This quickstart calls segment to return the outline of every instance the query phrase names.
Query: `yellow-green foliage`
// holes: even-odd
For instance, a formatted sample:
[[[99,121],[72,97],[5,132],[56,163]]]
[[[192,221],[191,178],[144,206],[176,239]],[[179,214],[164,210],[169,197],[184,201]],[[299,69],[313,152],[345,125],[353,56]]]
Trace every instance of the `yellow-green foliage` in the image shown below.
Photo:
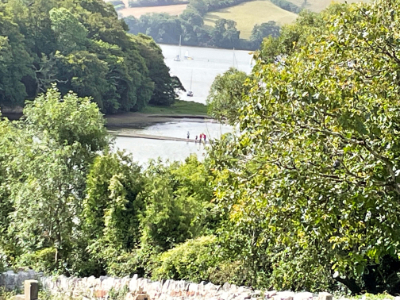
[[[163,253],[160,258],[160,266],[156,268],[153,274],[153,278],[158,278],[183,279],[198,282],[202,280],[208,280],[213,272],[217,260],[216,247],[217,240],[215,236],[203,236],[196,239],[189,240],[182,244],[170,250]]]
[[[229,19],[237,22],[237,28],[240,32],[240,37],[246,39],[250,38],[253,27],[257,24],[265,23],[269,21],[274,21],[281,25],[291,23],[297,18],[296,14],[282,9],[267,0],[260,0],[256,1],[253,1],[241,3],[241,4],[206,14],[204,19],[207,26],[214,26],[214,23],[219,19]]]

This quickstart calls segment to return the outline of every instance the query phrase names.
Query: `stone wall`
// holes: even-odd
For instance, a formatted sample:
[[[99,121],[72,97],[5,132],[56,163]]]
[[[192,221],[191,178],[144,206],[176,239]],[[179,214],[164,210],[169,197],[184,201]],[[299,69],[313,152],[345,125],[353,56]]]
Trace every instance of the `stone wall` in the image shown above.
[[[27,270],[29,271],[21,271],[17,273],[13,271],[9,271],[0,274],[0,287],[5,287],[5,289],[9,291],[18,289],[21,290],[23,289],[23,284],[25,280],[36,279],[43,277],[43,273],[38,273],[32,270]]]
[[[140,299],[145,300],[157,299],[164,300],[186,299],[201,300],[234,300],[255,299],[288,300],[314,300],[320,298],[320,300],[330,300],[333,298],[328,294],[315,295],[306,292],[300,293],[253,290],[247,287],[240,287],[226,283],[222,286],[204,282],[198,284],[182,281],[167,280],[163,281],[152,281],[148,279],[140,278],[136,275],[132,277],[118,278],[103,276],[99,278],[92,277],[84,278],[67,277],[63,276],[55,277],[45,277],[40,273],[36,273],[32,271],[15,273],[10,271],[0,275],[0,285],[6,286],[9,289],[22,286],[24,280],[31,279],[36,279],[40,281],[43,287],[50,291],[54,295],[62,296],[66,299],[70,298],[93,299],[109,299],[109,294],[114,293],[123,292],[126,300]]]

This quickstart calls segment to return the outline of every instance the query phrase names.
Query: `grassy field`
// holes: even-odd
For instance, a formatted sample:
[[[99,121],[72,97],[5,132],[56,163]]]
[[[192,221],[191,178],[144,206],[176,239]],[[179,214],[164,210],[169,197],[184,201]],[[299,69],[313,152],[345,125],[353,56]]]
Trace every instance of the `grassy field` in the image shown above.
[[[176,100],[176,102],[170,107],[151,106],[147,106],[141,113],[152,114],[158,114],[173,115],[177,114],[188,115],[207,115],[207,106],[203,104],[191,101]]]
[[[216,11],[206,14],[205,19],[205,25],[209,26],[213,26],[216,21],[221,18],[233,20],[237,22],[237,29],[240,30],[240,37],[246,39],[250,37],[254,25],[264,23],[270,21],[274,21],[281,25],[293,22],[296,19],[297,15],[282,9],[267,0],[256,0],[258,1],[253,1],[242,3],[238,5]],[[317,1],[324,1],[322,0],[314,0]]]
[[[142,15],[144,15],[148,13],[167,13],[175,16],[179,15],[186,9],[187,5],[188,4],[178,4],[176,5],[159,6],[145,7],[138,7],[126,8],[118,11],[123,17],[132,16],[136,18],[138,18]]]
[[[372,2],[369,0],[321,0],[307,0],[307,4],[306,4],[305,8],[315,12],[319,12],[323,10],[333,3],[341,3],[348,2],[346,3],[363,2]],[[303,6],[304,0],[287,0],[299,6]]]

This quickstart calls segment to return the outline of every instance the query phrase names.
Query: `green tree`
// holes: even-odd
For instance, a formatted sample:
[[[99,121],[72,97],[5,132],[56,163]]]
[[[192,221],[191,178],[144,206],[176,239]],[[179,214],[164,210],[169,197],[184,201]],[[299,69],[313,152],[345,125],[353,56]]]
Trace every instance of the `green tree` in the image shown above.
[[[218,168],[219,180],[217,194],[222,207],[228,207],[232,223],[238,232],[255,225],[260,234],[255,236],[256,260],[267,259],[272,263],[271,281],[275,288],[309,289],[317,290],[330,285],[333,280],[344,284],[354,293],[364,291],[397,293],[399,289],[399,207],[397,203],[400,195],[398,154],[400,142],[398,134],[399,112],[397,75],[399,71],[396,31],[389,28],[397,28],[400,1],[391,0],[343,7],[331,11],[325,31],[318,29],[307,37],[308,44],[284,56],[276,64],[258,60],[251,93],[244,103],[240,124],[243,133],[236,142],[225,147],[231,158],[225,154],[222,161],[228,160],[229,169]],[[246,225],[246,219],[253,224]]]
[[[80,96],[91,96],[104,113],[114,113],[120,111],[140,110],[147,105],[152,97],[155,85],[159,95],[167,95],[168,101],[172,101],[171,82],[173,86],[177,81],[169,76],[155,84],[156,76],[151,79],[147,65],[152,65],[152,61],[147,61],[139,52],[136,41],[125,32],[129,29],[123,20],[119,20],[117,14],[112,5],[100,0],[73,1],[73,0],[50,1],[39,0],[35,1],[11,0],[1,4],[0,52],[2,56],[0,63],[0,105],[9,106],[22,106],[25,99],[34,99],[39,93],[45,92],[55,81],[63,95],[73,89]],[[167,26],[157,28],[161,39],[168,40],[172,38],[179,39],[180,20],[171,19]],[[155,51],[151,56],[156,62],[163,74],[166,69],[161,52]],[[172,32],[177,31],[177,37]]]
[[[186,9],[180,16],[180,18],[186,21],[190,24],[194,26],[198,26],[200,27],[204,25],[204,21],[202,17],[198,12],[194,10]]]
[[[30,68],[32,60],[24,45],[25,40],[23,35],[19,31],[18,25],[13,22],[12,17],[5,8],[5,4],[0,4],[0,104],[6,106],[15,106],[23,104],[24,99],[27,95],[25,87],[22,81],[24,77],[32,75],[32,71]]]
[[[86,29],[72,13],[63,7],[61,8],[53,8],[49,13],[50,18],[52,25],[51,27],[55,34],[57,41],[58,49],[62,52],[60,53],[66,54],[76,50],[83,50],[86,42],[86,37],[88,33]]]
[[[99,274],[106,269],[108,273],[113,272],[112,263],[125,253],[129,253],[133,249],[137,248],[140,241],[139,220],[139,216],[144,208],[143,203],[138,196],[142,189],[144,184],[144,177],[142,176],[140,167],[131,161],[133,159],[118,151],[116,154],[107,153],[96,158],[92,165],[87,178],[86,196],[83,205],[82,221],[84,230],[84,234],[92,260],[95,258]]]
[[[58,62],[59,72],[58,79],[62,81],[60,88],[63,93],[66,93],[70,90],[76,91],[79,95],[91,97],[98,104],[100,108],[104,108],[103,99],[105,99],[105,95],[110,87],[109,82],[105,79],[108,72],[108,67],[107,63],[99,59],[96,54],[85,51],[75,51],[65,56],[58,52],[56,54],[56,58]]]
[[[207,232],[209,225],[207,221],[214,219],[211,210],[213,206],[210,202],[212,198],[212,177],[207,168],[196,159],[193,155],[183,164],[175,163],[169,166],[164,166],[161,164],[152,163],[145,172],[147,179],[142,196],[146,207],[141,220],[142,238],[142,248],[151,248],[156,252],[162,252],[169,249],[178,244]]]
[[[268,21],[270,22],[255,25],[252,31],[252,33],[250,39],[254,44],[255,49],[259,49],[260,46],[262,42],[265,37],[270,37],[275,38],[279,37],[280,33],[280,28],[276,23],[275,21]]]
[[[8,186],[12,208],[8,230],[8,234],[16,240],[18,247],[25,253],[18,259],[23,263],[28,263],[33,265],[58,269],[63,269],[61,262],[67,262],[70,249],[78,238],[77,231],[79,227],[79,215],[82,209],[82,200],[85,188],[85,178],[90,164],[98,152],[109,146],[103,119],[96,105],[87,98],[79,98],[73,93],[63,96],[54,88],[27,105],[24,111],[25,119],[20,121],[16,125],[20,130],[13,140],[14,147],[9,156],[6,181]]]
[[[265,36],[265,40],[263,43],[259,52],[259,58],[267,62],[274,62],[278,57],[282,57],[293,53],[297,51],[308,44],[309,37],[313,34],[321,34],[326,25],[323,17],[325,14],[329,16],[331,10],[318,14],[304,10],[299,15],[294,24],[286,25],[281,28],[279,37],[269,36],[270,37]],[[342,10],[345,7],[340,6]]]
[[[212,43],[213,43],[218,47],[233,48],[238,44],[240,32],[236,28],[236,23],[231,20],[222,19],[218,19],[215,25],[211,32]]]
[[[250,91],[250,87],[244,83],[248,77],[246,73],[233,68],[231,68],[223,74],[216,77],[210,89],[207,99],[208,113],[214,118],[220,121],[227,120],[229,124],[233,125],[239,121],[240,111],[242,104],[242,98]]]
[[[190,3],[190,8],[196,11],[202,16],[207,13],[208,9],[206,4],[204,0],[191,0]]]
[[[154,83],[154,90],[151,98],[149,102],[150,104],[157,105],[169,106],[175,102],[175,100],[178,96],[175,90],[184,90],[184,89],[180,81],[177,77],[171,77],[169,73],[169,68],[165,64],[161,48],[156,44],[152,38],[139,34],[138,36],[133,38],[137,43],[137,47],[142,57],[145,58],[147,68],[148,68],[150,77]]]

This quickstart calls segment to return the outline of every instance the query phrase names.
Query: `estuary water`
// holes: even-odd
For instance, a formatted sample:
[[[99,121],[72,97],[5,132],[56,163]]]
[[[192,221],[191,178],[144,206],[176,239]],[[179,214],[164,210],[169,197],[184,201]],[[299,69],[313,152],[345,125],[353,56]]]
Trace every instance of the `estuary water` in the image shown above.
[[[205,156],[206,152],[207,144],[193,142],[160,140],[138,138],[120,137],[116,137],[114,148],[124,150],[132,154],[135,160],[141,165],[145,165],[151,159],[161,158],[162,161],[182,161],[191,154],[196,154],[201,161]],[[235,131],[233,127],[209,121],[205,122],[190,122],[183,120],[182,121],[162,123],[150,126],[143,129],[120,129],[119,132],[144,134],[148,135],[157,136],[177,138],[186,138],[189,130],[190,139],[195,139],[196,134],[199,137],[202,132],[206,135],[208,141],[220,138],[222,134]]]
[[[251,52],[247,51],[195,47],[164,45],[160,45],[167,65],[170,69],[172,75],[178,76],[186,90],[191,90],[195,96],[189,98],[185,93],[181,93],[180,98],[183,100],[193,101],[205,104],[211,86],[216,76],[223,73],[232,67],[250,74],[253,64]],[[180,54],[181,61],[175,61],[174,58]],[[183,58],[187,55],[188,59]]]
[[[194,96],[189,98],[184,92],[179,95],[181,100],[193,101],[205,104],[211,86],[216,76],[222,74],[230,68],[234,67],[249,74],[252,68],[252,56],[250,52],[246,51],[180,46],[164,45],[160,45],[167,65],[170,69],[171,74],[179,77],[185,88],[192,91]],[[206,155],[206,146],[201,143],[147,139],[139,138],[117,137],[115,140],[115,149],[119,148],[133,154],[134,159],[140,164],[144,165],[151,159],[155,159],[160,158],[164,161],[168,160],[173,161],[175,160],[182,161],[192,153],[196,154],[200,160]],[[162,123],[150,126],[143,129],[120,129],[121,131],[156,136],[185,138],[188,131],[192,140],[197,135],[203,133],[207,135],[207,139],[218,139],[222,134],[235,131],[232,127],[216,123],[211,121],[195,122],[183,119],[172,122]],[[174,58],[180,54],[181,61],[175,61]],[[186,54],[187,59],[183,58]]]

